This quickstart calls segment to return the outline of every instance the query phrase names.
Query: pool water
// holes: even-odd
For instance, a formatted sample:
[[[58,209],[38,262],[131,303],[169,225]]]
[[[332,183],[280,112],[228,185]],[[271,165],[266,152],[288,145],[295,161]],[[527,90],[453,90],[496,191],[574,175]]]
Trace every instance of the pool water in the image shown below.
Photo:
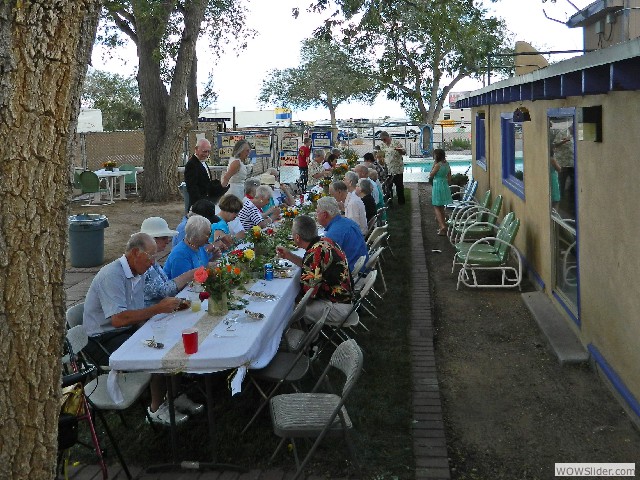
[[[404,182],[428,182],[429,173],[433,165],[433,159],[413,159],[405,156],[404,161]],[[447,160],[451,166],[452,174],[459,173],[463,173],[471,177],[471,155],[463,155],[447,154]],[[294,183],[299,176],[299,172],[298,167],[281,167],[281,180],[287,183]]]
[[[433,160],[427,159],[405,159],[404,164],[404,175],[403,179],[405,183],[414,182],[420,183],[423,182],[428,182],[429,174],[433,166]],[[447,160],[451,167],[451,174],[462,173],[471,177],[471,155],[447,155]]]

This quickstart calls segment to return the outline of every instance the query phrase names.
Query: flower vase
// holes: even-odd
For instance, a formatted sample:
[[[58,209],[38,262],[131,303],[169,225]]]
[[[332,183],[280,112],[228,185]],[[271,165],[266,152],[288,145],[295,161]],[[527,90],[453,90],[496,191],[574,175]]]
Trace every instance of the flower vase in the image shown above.
[[[113,172],[113,167],[105,167],[106,172],[107,171],[109,171]]]
[[[222,316],[228,314],[228,309],[227,292],[221,292],[221,299],[215,299],[212,295],[208,300],[208,314],[215,316]]]
[[[268,255],[269,254],[268,247],[265,243],[255,243],[254,246],[254,251],[256,256],[260,256],[263,257]]]

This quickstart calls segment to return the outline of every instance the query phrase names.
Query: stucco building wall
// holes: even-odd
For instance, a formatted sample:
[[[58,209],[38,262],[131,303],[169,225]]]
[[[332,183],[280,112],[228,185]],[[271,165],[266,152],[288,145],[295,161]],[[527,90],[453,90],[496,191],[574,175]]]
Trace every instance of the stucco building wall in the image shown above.
[[[602,105],[602,143],[576,139],[576,184],[580,279],[579,302],[579,326],[566,314],[566,321],[578,334],[584,345],[594,344],[636,399],[640,399],[640,320],[637,314],[640,309],[640,297],[636,280],[640,266],[637,246],[640,242],[640,215],[637,211],[640,173],[640,128],[640,92],[612,92],[604,95],[482,106],[473,109],[473,119],[478,112],[485,112],[487,170],[483,170],[474,162],[473,175],[479,182],[479,196],[490,187],[493,198],[500,193],[504,198],[503,215],[512,210],[522,222],[515,244],[525,257],[533,276],[549,297],[564,311],[552,295],[553,275],[553,257],[549,165],[548,109]],[[522,106],[528,108],[532,120],[524,123],[524,172],[525,200],[519,197],[502,183],[502,166],[501,113],[509,113]]]

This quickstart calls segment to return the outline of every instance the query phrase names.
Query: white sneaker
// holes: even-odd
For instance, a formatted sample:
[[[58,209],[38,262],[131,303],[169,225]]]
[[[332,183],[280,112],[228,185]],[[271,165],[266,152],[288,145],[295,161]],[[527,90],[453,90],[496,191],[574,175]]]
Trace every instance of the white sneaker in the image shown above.
[[[150,406],[147,410],[149,417],[153,423],[160,424],[166,426],[170,426],[170,412],[168,403],[165,400],[155,412],[151,412]],[[175,424],[178,425],[183,423],[187,421],[188,415],[175,411]]]
[[[183,394],[174,399],[174,405],[177,410],[181,412],[193,415],[201,413],[205,409],[204,405],[194,402],[188,398],[186,394]]]

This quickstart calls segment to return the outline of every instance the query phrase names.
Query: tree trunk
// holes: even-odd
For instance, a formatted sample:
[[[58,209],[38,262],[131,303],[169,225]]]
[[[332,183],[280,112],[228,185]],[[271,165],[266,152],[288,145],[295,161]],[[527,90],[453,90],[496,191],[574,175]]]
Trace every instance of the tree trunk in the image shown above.
[[[183,139],[193,126],[185,104],[187,95],[191,69],[194,64],[196,42],[198,37],[206,6],[206,0],[194,0],[185,4],[184,11],[184,28],[174,67],[169,92],[162,79],[160,59],[156,53],[160,51],[172,7],[171,2],[167,2],[165,15],[145,16],[143,4],[133,3],[134,15],[137,19],[135,40],[137,47],[139,63],[138,81],[143,109],[145,138],[144,181],[141,197],[142,201],[166,201],[177,194],[180,181],[177,168],[181,161]]]
[[[0,203],[2,210],[0,221],[0,357],[4,366],[0,371],[0,478],[23,479],[50,479],[54,477],[57,445],[57,423],[60,406],[60,362],[64,323],[65,302],[63,285],[66,257],[68,204],[70,192],[70,161],[79,108],[79,95],[95,36],[99,8],[97,0],[8,0],[0,2],[0,150]]]

